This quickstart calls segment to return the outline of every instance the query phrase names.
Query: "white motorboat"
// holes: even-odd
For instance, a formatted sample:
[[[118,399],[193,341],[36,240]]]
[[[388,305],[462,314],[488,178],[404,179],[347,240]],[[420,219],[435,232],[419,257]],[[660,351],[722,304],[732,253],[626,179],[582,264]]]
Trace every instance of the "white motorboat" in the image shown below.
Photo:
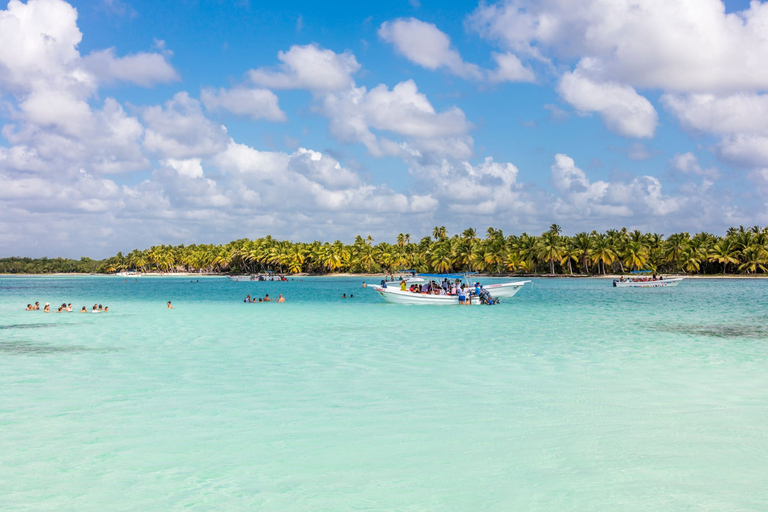
[[[440,295],[432,293],[412,292],[407,285],[403,291],[398,283],[391,282],[371,286],[386,302],[404,304],[443,305],[460,305],[459,295]],[[513,282],[483,285],[482,289],[489,294],[491,300],[499,298],[511,298],[530,280]],[[411,284],[418,278],[422,284],[427,282],[426,278],[434,278],[454,280],[458,279],[464,281],[468,285],[467,292],[472,305],[478,305],[483,303],[480,297],[473,293],[469,294],[470,290],[475,291],[470,282],[470,278],[474,273],[465,274],[421,274],[420,276],[411,278]]]
[[[253,275],[228,275],[227,278],[232,281],[239,282],[247,282],[270,281],[288,281],[283,275],[275,275],[271,274],[267,275],[259,274]]]
[[[115,274],[116,276],[125,277],[140,277],[143,275],[139,272],[135,271],[122,271]]]
[[[675,278],[657,278],[657,279],[645,277],[638,277],[636,278],[627,278],[615,279],[613,282],[613,286],[622,288],[629,287],[649,288],[668,287],[678,286],[684,279],[683,277]]]

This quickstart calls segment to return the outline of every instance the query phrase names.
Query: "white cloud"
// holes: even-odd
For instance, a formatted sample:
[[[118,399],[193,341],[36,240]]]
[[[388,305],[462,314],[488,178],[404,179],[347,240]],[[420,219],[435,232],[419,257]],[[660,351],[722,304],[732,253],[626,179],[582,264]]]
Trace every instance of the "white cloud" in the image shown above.
[[[241,87],[230,89],[214,89],[208,88],[201,91],[201,101],[209,111],[225,110],[238,115],[247,116],[253,119],[266,119],[272,121],[286,121],[286,114],[279,108],[277,95],[266,89],[257,89]]]
[[[590,0],[507,0],[492,5],[481,3],[466,24],[482,36],[517,52],[546,60],[552,57],[593,59],[600,62],[594,80],[619,82],[642,88],[659,88],[670,91],[693,92],[721,92],[747,90],[758,91],[768,87],[768,69],[762,64],[768,60],[768,4],[753,1],[747,10],[726,14],[721,0],[645,0],[641,2]]]
[[[715,147],[716,152],[723,160],[740,166],[753,167],[761,167],[768,166],[768,95],[762,94],[742,93],[723,96],[708,94],[692,94],[688,95],[666,94],[662,98],[665,107],[678,117],[684,126],[698,131],[720,135],[722,139]]]
[[[492,57],[497,62],[497,69],[494,71],[488,71],[488,79],[493,82],[535,82],[536,78],[535,73],[528,67],[524,66],[518,57],[512,53],[497,53],[493,52]]]
[[[701,176],[714,180],[720,177],[719,171],[714,167],[705,169],[701,167],[696,156],[690,152],[680,154],[676,154],[670,161],[672,168],[676,171],[683,174]]]
[[[588,78],[582,71],[578,69],[572,72],[565,73],[561,78],[558,87],[558,91],[562,97],[579,111],[584,113],[595,112],[599,114],[608,128],[621,135],[632,137],[652,137],[658,121],[658,116],[652,104],[645,98],[639,95],[632,87],[615,83],[598,83]]]
[[[697,130],[725,135],[744,133],[758,134],[768,136],[768,95],[762,94],[740,93],[726,96],[718,96],[711,94],[693,94],[689,95],[667,94],[661,97],[664,105],[678,117],[684,126]]]
[[[622,217],[636,217],[646,222],[654,218],[662,218],[681,209],[683,203],[680,199],[663,194],[661,183],[653,176],[638,176],[627,182],[607,182],[601,181],[591,182],[583,171],[575,165],[574,160],[565,154],[557,154],[551,170],[551,183],[559,195],[555,198],[553,209],[558,218],[566,218],[574,221],[611,219],[615,222]]]
[[[768,165],[768,137],[759,135],[749,134],[738,134],[725,137],[715,147],[716,152],[721,159],[733,164],[749,168],[761,167]]]
[[[179,80],[179,75],[161,54],[142,52],[122,57],[115,57],[115,48],[111,48],[91,53],[83,59],[83,66],[95,76],[102,81],[108,82],[114,80],[129,82],[146,87],[161,83],[167,83]]]
[[[302,46],[294,45],[287,52],[279,51],[278,58],[282,63],[278,70],[271,70],[263,68],[249,71],[248,75],[254,84],[273,89],[307,89],[313,91],[330,91],[348,89],[353,83],[352,76],[359,70],[360,66],[354,55],[348,52],[339,54],[327,49],[322,49],[314,44]]]
[[[402,18],[392,21],[384,22],[379,29],[378,34],[384,40],[394,45],[397,51],[411,61],[428,69],[433,70],[444,67],[453,74],[463,78],[481,79],[483,75],[480,69],[477,65],[465,62],[457,51],[452,48],[449,37],[433,24],[424,22],[414,18]]]
[[[180,92],[175,95],[173,99],[167,102],[164,107],[154,106],[146,108],[143,113],[143,118],[146,124],[146,132],[144,140],[144,145],[147,150],[155,154],[160,158],[175,158],[180,159],[210,156],[221,151],[226,147],[229,140],[225,127],[215,123],[205,117],[198,101],[192,98],[185,92]]]
[[[420,93],[412,80],[399,83],[391,90],[382,84],[368,91],[365,87],[355,88],[343,93],[324,96],[320,111],[330,119],[329,127],[332,133],[342,141],[363,143],[374,156],[389,154],[402,154],[403,146],[385,138],[378,138],[372,130],[384,131],[395,135],[409,137],[409,144],[418,150],[439,147],[435,142],[445,138],[463,137],[470,127],[462,110],[455,107],[439,113],[434,108],[424,94]]]

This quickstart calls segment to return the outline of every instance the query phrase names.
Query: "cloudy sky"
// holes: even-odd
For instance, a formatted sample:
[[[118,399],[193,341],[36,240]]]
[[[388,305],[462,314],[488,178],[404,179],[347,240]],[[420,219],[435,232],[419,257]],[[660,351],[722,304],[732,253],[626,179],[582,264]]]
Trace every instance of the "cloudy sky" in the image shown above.
[[[539,233],[556,221],[567,233],[623,227],[666,233],[704,230],[720,234],[730,225],[768,223],[768,2],[727,0],[505,0],[493,2],[410,0],[384,2],[250,1],[0,0],[0,256],[103,256],[162,243],[213,243],[271,235],[296,241],[351,239],[357,234],[391,242],[399,231],[421,238],[439,224],[450,231],[493,226],[509,233]]]

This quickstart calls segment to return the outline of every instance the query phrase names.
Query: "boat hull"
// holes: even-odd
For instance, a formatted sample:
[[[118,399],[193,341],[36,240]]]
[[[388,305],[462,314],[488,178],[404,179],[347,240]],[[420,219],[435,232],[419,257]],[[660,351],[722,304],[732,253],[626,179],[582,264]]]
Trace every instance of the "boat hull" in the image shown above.
[[[682,282],[684,278],[671,278],[673,279],[668,279],[653,281],[632,282],[626,281],[614,281],[614,286],[618,288],[648,288],[671,287],[678,286]]]
[[[532,281],[526,280],[528,281],[521,281],[508,283],[488,284],[483,284],[483,289],[487,290],[493,298],[510,298],[517,294],[524,285]]]
[[[399,289],[394,289],[390,287],[386,288],[379,286],[374,286],[374,289],[386,302],[400,304],[433,305],[461,305],[457,296],[427,294],[419,293],[415,293],[408,291],[402,291]],[[480,301],[478,297],[472,297],[472,305],[480,305]]]
[[[444,305],[461,305],[457,296],[416,293],[400,290],[399,287],[389,286],[386,288],[376,285],[372,288],[387,302],[401,304]],[[494,298],[512,298],[528,281],[519,281],[519,282],[482,285]],[[471,304],[481,304],[480,298],[474,296],[471,300]]]

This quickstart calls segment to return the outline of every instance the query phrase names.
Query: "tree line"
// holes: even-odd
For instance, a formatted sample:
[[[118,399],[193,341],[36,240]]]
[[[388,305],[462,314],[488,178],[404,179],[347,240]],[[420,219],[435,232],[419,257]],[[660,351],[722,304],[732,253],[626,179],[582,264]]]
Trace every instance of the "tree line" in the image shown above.
[[[621,229],[564,236],[560,226],[553,224],[549,230],[538,236],[526,234],[504,236],[502,230],[489,227],[481,237],[473,227],[451,236],[444,226],[436,226],[431,234],[415,242],[408,233],[399,233],[394,244],[384,242],[375,244],[373,238],[357,236],[351,245],[340,241],[301,243],[274,239],[270,236],[253,240],[241,239],[224,245],[154,246],[144,250],[134,250],[126,255],[120,253],[103,261],[100,272],[114,272],[123,270],[251,273],[271,271],[282,273],[374,273],[413,269],[420,272],[447,272],[476,271],[484,273],[536,273],[584,275],[628,272],[634,270],[651,270],[660,273],[714,274],[737,273],[751,274],[765,272],[768,267],[768,228],[730,228],[723,238],[704,232],[693,235],[683,231],[666,237],[660,234]]]
[[[170,272],[245,273],[269,272],[290,273],[389,273],[404,269],[413,269],[419,272],[449,272],[472,271],[492,273],[588,275],[650,270],[660,273],[712,274],[740,273],[747,274],[764,273],[768,267],[768,228],[752,227],[730,228],[723,238],[704,232],[693,235],[683,231],[666,237],[660,234],[620,229],[563,236],[561,226],[555,224],[539,236],[526,234],[504,236],[502,230],[489,227],[481,237],[473,227],[451,236],[444,226],[436,226],[431,234],[415,242],[408,233],[399,233],[394,244],[384,242],[375,244],[373,238],[357,236],[351,245],[340,241],[303,243],[275,239],[269,236],[253,240],[241,239],[222,245],[207,244],[191,245],[161,245],[114,256],[100,261],[83,258],[79,260],[14,258],[0,259],[0,273],[96,272],[109,273],[126,270]]]

